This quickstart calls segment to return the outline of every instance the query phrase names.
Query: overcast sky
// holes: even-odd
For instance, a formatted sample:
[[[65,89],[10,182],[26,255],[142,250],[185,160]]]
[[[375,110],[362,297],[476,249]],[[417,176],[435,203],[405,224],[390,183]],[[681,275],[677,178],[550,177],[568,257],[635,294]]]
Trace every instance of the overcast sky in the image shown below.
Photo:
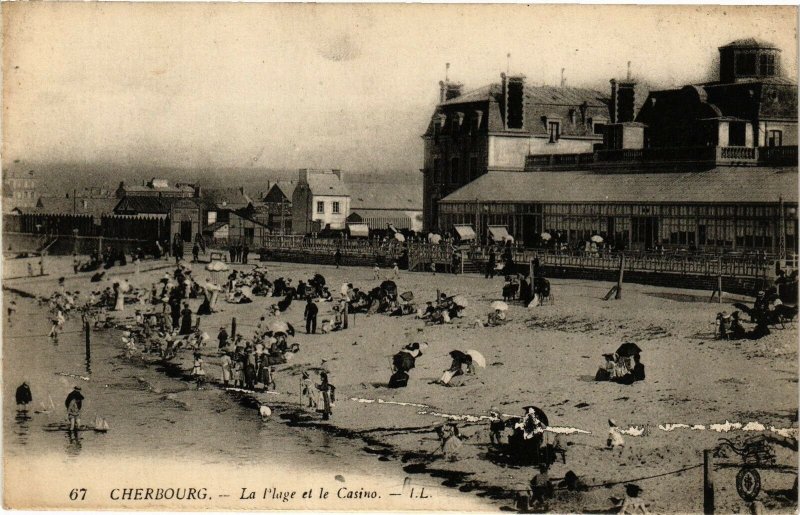
[[[326,167],[358,171],[421,168],[423,133],[438,97],[438,81],[444,78],[445,62],[451,62],[450,78],[464,82],[467,90],[498,80],[511,52],[510,71],[525,73],[531,83],[557,85],[564,66],[568,85],[607,89],[609,78],[623,76],[629,59],[635,76],[658,88],[715,79],[717,47],[734,39],[753,36],[770,41],[783,49],[784,74],[794,78],[797,73],[796,12],[793,8],[713,7],[641,7],[477,5],[459,6],[196,4],[4,3],[4,160],[103,162],[191,167]]]

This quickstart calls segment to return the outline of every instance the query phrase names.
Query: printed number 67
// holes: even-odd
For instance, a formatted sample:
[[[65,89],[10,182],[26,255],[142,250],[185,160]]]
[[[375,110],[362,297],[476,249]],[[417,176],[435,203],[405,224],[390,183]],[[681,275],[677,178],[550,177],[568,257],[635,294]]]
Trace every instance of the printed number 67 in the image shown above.
[[[85,488],[79,488],[77,489],[72,489],[69,494],[69,499],[73,501],[78,500],[85,500],[86,492],[87,494],[87,489]]]

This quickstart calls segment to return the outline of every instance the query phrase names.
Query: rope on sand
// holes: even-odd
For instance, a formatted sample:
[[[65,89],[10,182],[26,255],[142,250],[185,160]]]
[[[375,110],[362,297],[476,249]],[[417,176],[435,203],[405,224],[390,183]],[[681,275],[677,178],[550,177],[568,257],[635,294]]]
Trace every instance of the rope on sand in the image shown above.
[[[608,482],[592,485],[587,485],[588,488],[599,488],[603,487],[605,488],[617,485],[663,477],[671,475],[675,475],[686,471],[698,468],[703,467],[703,463],[700,464],[684,467],[680,469],[659,474],[620,481]]]

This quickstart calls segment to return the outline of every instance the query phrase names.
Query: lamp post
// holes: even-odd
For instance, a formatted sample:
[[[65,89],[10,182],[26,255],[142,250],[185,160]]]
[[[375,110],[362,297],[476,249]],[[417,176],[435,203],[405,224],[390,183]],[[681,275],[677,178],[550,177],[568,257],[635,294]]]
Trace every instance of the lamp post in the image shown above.
[[[44,275],[44,264],[43,260],[45,251],[44,247],[43,247],[40,254],[40,259],[39,263],[40,271],[40,275]],[[42,224],[36,224],[37,232],[39,233],[40,239],[43,243],[42,235],[44,231],[44,228]]]

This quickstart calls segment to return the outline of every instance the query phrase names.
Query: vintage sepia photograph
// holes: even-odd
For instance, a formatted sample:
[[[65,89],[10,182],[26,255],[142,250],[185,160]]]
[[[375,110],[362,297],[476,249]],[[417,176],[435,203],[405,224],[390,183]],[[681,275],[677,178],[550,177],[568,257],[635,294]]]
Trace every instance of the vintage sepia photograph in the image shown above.
[[[2,2],[2,320],[3,508],[17,510],[463,512],[576,513],[795,513],[798,509],[798,11],[797,6]]]

